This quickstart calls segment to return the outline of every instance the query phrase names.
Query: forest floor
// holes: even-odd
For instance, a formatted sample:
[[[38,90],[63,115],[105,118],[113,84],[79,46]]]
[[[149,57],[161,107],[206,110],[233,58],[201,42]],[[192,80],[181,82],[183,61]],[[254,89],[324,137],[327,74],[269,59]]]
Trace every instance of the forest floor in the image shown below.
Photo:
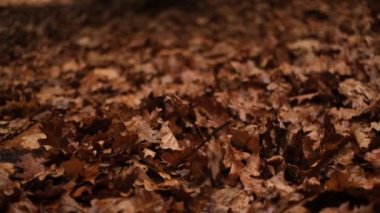
[[[380,64],[380,18],[376,1],[312,1],[290,0],[224,1],[212,0],[197,2],[191,0],[163,3],[159,1],[144,3],[114,0],[57,5],[4,7],[0,10],[0,212],[296,212],[339,211],[380,212]]]

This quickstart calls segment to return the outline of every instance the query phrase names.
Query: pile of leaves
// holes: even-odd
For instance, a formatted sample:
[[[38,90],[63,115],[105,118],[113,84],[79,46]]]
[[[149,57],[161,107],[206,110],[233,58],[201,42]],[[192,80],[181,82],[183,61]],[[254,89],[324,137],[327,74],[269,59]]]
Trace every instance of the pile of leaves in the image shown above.
[[[142,4],[115,0],[29,7],[9,7],[0,9],[0,210],[11,212],[301,212],[334,211],[373,212],[380,211],[380,58],[380,22],[377,1],[299,1],[221,1],[217,0],[155,3],[148,1]]]

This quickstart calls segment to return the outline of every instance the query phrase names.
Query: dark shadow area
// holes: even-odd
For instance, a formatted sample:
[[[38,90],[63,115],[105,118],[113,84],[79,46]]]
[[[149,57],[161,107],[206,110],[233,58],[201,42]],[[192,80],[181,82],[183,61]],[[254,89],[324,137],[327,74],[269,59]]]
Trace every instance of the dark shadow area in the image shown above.
[[[66,5],[56,5],[52,4],[46,5],[31,5],[0,7],[0,64],[7,63],[16,59],[22,57],[22,52],[32,49],[38,48],[38,41],[45,40],[55,43],[68,41],[83,28],[100,28],[107,25],[116,25],[115,27],[132,25],[136,16],[143,17],[148,21],[153,20],[162,12],[166,10],[177,10],[185,12],[197,13],[199,9],[200,4],[193,0],[176,1],[172,0],[164,0],[160,1],[148,0],[139,1],[135,0],[82,0]],[[136,25],[144,26],[148,23],[138,23]],[[207,10],[212,10],[212,7],[208,7]]]
[[[328,191],[318,195],[314,200],[307,202],[304,206],[313,212],[318,212],[325,208],[332,207],[338,207],[343,204],[345,203],[349,203],[350,208],[368,205],[369,201],[368,198],[346,192],[332,191]]]
[[[367,0],[369,7],[371,10],[374,21],[374,23],[372,27],[373,31],[377,33],[380,33],[380,1],[374,0]]]

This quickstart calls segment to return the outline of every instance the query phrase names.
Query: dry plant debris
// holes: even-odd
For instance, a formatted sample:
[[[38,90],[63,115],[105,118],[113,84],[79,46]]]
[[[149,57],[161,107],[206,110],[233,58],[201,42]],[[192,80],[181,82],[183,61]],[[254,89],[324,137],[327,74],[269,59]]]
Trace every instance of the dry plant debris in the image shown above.
[[[142,3],[115,0],[72,2],[67,4],[36,6],[11,6],[0,8],[0,212],[308,212],[380,212],[380,4],[376,1],[307,1],[219,1],[215,0],[174,2],[149,0]]]

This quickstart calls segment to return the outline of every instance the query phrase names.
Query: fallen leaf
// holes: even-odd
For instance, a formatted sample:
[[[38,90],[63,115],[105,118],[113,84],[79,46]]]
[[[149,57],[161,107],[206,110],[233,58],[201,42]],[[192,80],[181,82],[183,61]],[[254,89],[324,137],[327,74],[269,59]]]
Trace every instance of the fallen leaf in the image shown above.
[[[45,171],[45,167],[43,164],[46,160],[42,158],[38,157],[34,157],[32,154],[28,153],[28,154],[23,155],[20,159],[15,165],[16,166],[23,169],[23,171],[21,175],[18,176],[24,179],[24,180],[28,180],[35,177],[35,176],[44,171]]]
[[[160,146],[162,149],[181,150],[182,150],[172,131],[171,130],[168,125],[167,122],[165,122],[160,125],[162,125],[160,130],[157,135],[161,140]]]
[[[364,155],[364,159],[371,163],[375,168],[380,168],[380,149],[376,149],[369,152],[368,152]]]
[[[157,131],[152,129],[147,121],[146,121],[140,116],[136,116],[134,117],[128,121],[125,122],[125,127],[126,125],[127,130],[133,133],[137,133],[139,138],[139,141],[144,141],[144,140],[151,143],[159,143],[158,137],[157,134],[158,134]]]
[[[3,142],[0,146],[1,147],[7,149],[38,149],[41,145],[37,142],[40,140],[46,139],[46,134],[45,134],[40,130],[40,126],[39,124],[35,124],[30,128],[16,137],[10,140],[6,141]]]
[[[244,190],[236,188],[232,188],[226,187],[227,188],[218,189],[213,191],[211,195],[211,204],[213,211],[218,212],[230,212],[228,211],[237,212],[248,212],[249,207],[250,207],[249,203],[251,199]]]
[[[62,163],[62,167],[64,168],[65,172],[65,173],[68,177],[73,178],[77,176],[81,173],[82,173],[84,168],[85,164],[84,162],[74,157],[71,158],[71,159]]]

